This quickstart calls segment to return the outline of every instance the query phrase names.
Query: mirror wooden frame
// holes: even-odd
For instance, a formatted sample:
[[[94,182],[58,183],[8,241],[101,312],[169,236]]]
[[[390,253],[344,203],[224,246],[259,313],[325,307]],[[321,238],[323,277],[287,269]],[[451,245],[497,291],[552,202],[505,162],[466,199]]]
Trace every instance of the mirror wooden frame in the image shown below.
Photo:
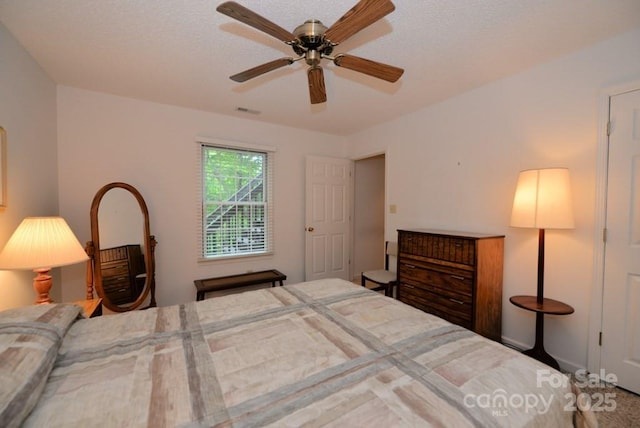
[[[86,251],[89,257],[86,280],[87,288],[87,300],[93,299],[94,290],[102,300],[103,305],[110,310],[116,312],[125,312],[139,308],[150,295],[149,307],[156,307],[155,292],[155,247],[157,243],[154,236],[150,234],[149,217],[148,209],[144,199],[137,189],[127,183],[119,182],[113,182],[102,187],[96,194],[93,199],[90,212],[91,232],[92,241],[88,241],[86,245]],[[128,191],[136,198],[144,219],[144,229],[143,233],[145,253],[145,267],[147,276],[143,290],[135,301],[127,305],[118,305],[112,302],[104,291],[100,256],[100,242],[98,214],[100,203],[107,192],[115,188],[120,188]]]
[[[0,125],[0,210],[7,207],[7,141],[7,137],[6,130]]]

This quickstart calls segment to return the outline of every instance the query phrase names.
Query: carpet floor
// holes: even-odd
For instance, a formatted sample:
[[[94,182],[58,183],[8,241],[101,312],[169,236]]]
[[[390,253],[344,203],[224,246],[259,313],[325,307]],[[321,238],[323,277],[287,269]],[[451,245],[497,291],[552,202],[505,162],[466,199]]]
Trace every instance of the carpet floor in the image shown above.
[[[597,418],[599,427],[606,428],[613,428],[640,427],[640,396],[617,387],[611,386],[605,386],[601,387],[581,387],[582,392],[587,394],[591,397],[591,401],[594,406],[593,410]]]

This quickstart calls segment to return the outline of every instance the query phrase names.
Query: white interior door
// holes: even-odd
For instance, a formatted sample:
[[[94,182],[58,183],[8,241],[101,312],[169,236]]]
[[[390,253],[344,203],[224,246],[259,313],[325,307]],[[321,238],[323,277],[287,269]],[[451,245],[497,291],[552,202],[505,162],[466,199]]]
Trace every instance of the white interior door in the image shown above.
[[[611,97],[610,110],[609,164],[608,169],[606,223],[607,236],[605,246],[601,366],[606,372],[617,376],[619,385],[640,394],[640,89],[632,92]]]
[[[306,228],[305,251],[305,277],[307,281],[325,278],[335,278],[350,279],[350,250],[351,174],[352,164],[351,160],[324,157],[308,156],[306,160],[306,181],[305,185],[306,199]]]

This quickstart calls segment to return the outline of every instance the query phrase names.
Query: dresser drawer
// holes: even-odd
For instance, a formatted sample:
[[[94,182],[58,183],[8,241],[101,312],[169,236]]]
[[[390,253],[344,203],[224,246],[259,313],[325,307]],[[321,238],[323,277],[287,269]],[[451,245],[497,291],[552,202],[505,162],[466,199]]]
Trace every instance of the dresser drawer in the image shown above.
[[[398,300],[411,305],[426,312],[433,314],[446,320],[469,329],[473,328],[473,308],[471,302],[466,302],[452,298],[410,285],[402,283],[398,285]]]
[[[434,285],[429,283],[422,283],[404,278],[399,284],[405,287],[405,291],[415,294],[418,294],[422,292],[428,293],[432,293],[452,302],[463,304],[472,305],[473,299],[472,295],[468,293],[461,293],[456,290],[443,288]]]
[[[107,291],[105,288],[105,293],[108,297],[111,302],[117,304],[129,303],[133,300],[132,297],[131,290],[128,288],[123,286],[123,287]]]
[[[132,294],[132,290],[127,277],[125,277],[124,280],[114,281],[116,280],[104,281],[102,286],[105,293],[113,303],[126,303],[131,301]]]
[[[125,273],[125,274],[109,276],[102,279],[103,288],[112,288],[120,286],[120,284],[124,284],[126,286],[130,286],[130,281],[129,276]]]
[[[104,249],[100,251],[100,259],[101,263],[105,263],[118,260],[122,260],[126,261],[128,257],[128,253],[127,246],[123,246],[114,248]]]
[[[432,265],[427,267],[410,261],[401,260],[399,264],[400,279],[405,282],[420,287],[425,287],[437,289],[443,292],[449,292],[455,295],[462,295],[466,296],[462,300],[471,300],[473,293],[473,273],[468,271],[440,266]]]
[[[121,294],[129,294],[131,293],[131,289],[128,283],[124,283],[120,282],[121,283],[115,283],[104,285],[103,286],[103,290],[108,293]]]
[[[468,265],[475,265],[475,240],[462,237],[457,237],[425,234],[410,232],[401,232],[399,238],[399,252],[402,253]]]
[[[128,276],[129,272],[128,263],[119,263],[113,264],[103,265],[101,269],[103,279],[116,276]]]

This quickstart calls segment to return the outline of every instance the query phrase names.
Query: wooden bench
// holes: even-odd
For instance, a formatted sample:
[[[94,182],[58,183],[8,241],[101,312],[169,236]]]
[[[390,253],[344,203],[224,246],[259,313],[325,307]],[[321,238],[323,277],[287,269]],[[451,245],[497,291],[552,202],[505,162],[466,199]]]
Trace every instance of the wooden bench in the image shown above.
[[[197,290],[196,297],[196,301],[204,300],[205,294],[207,292],[232,289],[240,287],[267,283],[271,282],[273,288],[278,281],[281,287],[287,276],[276,270],[270,270],[218,277],[197,280],[193,281]]]

